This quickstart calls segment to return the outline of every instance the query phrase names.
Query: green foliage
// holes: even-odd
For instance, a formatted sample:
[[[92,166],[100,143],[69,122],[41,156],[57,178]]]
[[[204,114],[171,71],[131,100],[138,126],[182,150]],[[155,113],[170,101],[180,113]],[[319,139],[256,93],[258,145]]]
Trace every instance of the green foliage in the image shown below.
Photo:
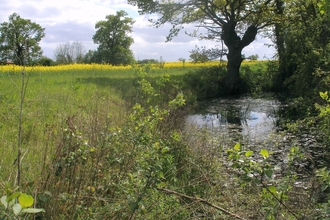
[[[153,64],[157,64],[160,62],[158,60],[154,59],[144,59],[142,60],[138,60],[137,63],[140,64],[149,64],[149,63]]]
[[[247,59],[255,61],[258,60],[259,57],[258,54],[254,54],[256,55],[250,55],[250,56],[245,59]]]
[[[34,200],[32,196],[25,193],[20,192],[16,192],[12,190],[8,186],[8,184],[6,184],[6,189],[7,195],[2,196],[0,200],[2,205],[0,211],[0,217],[4,219],[21,219],[18,217],[22,216],[26,216],[26,214],[34,214],[42,212],[46,212],[45,211],[44,209],[34,208],[30,208],[34,205]]]
[[[313,97],[320,91],[325,90],[324,85],[322,82],[324,75],[319,75],[320,70],[325,71],[329,70],[327,63],[329,51],[329,46],[330,40],[329,35],[330,31],[329,21],[326,16],[321,14],[318,6],[322,1],[311,1],[295,0],[282,6],[282,18],[279,25],[278,23],[277,40],[277,44],[279,56],[279,67],[280,73],[277,79],[277,83],[288,91],[296,96]]]
[[[178,82],[175,81],[169,74],[165,73],[155,78],[149,78],[150,73],[154,71],[153,69],[153,65],[150,63],[135,69],[135,79],[134,85],[139,86],[140,90],[136,90],[136,88],[132,88],[134,91],[134,102],[139,102],[142,106],[149,105],[156,105],[162,107],[168,103],[171,99],[175,98],[178,91],[177,86]]]
[[[327,15],[328,19],[330,19],[330,5],[329,1],[325,0],[323,0],[318,3],[317,4],[319,10],[322,15]]]
[[[206,68],[201,68],[189,73],[185,74],[182,78],[182,83],[180,87],[186,94],[190,94],[191,100],[187,100],[191,103],[197,100],[201,100],[207,98],[216,97],[224,93],[225,88],[220,85],[221,80],[224,76],[226,71],[224,67],[209,67],[211,68],[204,67]]]
[[[89,63],[87,64],[98,63],[102,63],[102,58],[100,52],[97,50],[90,50],[84,55],[83,62],[84,63]]]
[[[95,24],[96,32],[93,37],[94,43],[99,44],[97,51],[100,56],[101,62],[110,64],[115,65],[121,65],[119,64],[127,65],[131,64],[134,59],[132,51],[129,48],[133,42],[133,38],[127,35],[132,32],[132,26],[134,22],[132,18],[127,17],[128,14],[124,11],[119,11],[114,15],[110,15],[106,16],[106,20],[100,21]]]
[[[327,104],[323,105],[316,104],[316,108],[320,111],[320,116],[325,117],[329,117],[330,113],[330,101],[327,90],[326,92],[319,92],[320,97],[325,101],[327,102],[325,103]]]
[[[321,184],[321,191],[320,189],[321,198],[319,199],[322,199],[320,203],[318,208],[322,210],[323,212],[321,216],[320,215],[320,219],[327,219],[330,214],[330,203],[329,194],[327,189],[329,188],[330,184],[330,177],[328,169],[325,166],[324,168],[318,169],[316,172],[316,176]]]
[[[318,117],[314,120],[317,120],[318,131],[321,139],[324,146],[324,160],[328,160],[329,156],[330,155],[326,153],[329,148],[330,138],[330,134],[329,130],[330,126],[330,100],[328,91],[323,92],[319,92],[319,95],[324,102],[321,104],[316,103],[315,106],[319,113]],[[316,171],[316,176],[320,184],[320,190],[319,194],[320,194],[319,199],[321,204],[320,205],[321,210],[323,210],[323,216],[329,216],[330,212],[330,201],[329,192],[330,180],[329,163],[326,163],[324,167],[320,168]]]
[[[259,155],[255,155],[253,151],[249,150],[247,151],[238,143],[232,148],[234,149],[227,150],[229,160],[232,161],[232,168],[237,171],[237,177],[241,183],[241,187],[246,187],[246,185],[254,185],[260,187],[259,194],[260,198],[262,198],[262,204],[264,212],[264,219],[277,219],[281,216],[287,215],[287,218],[299,218],[296,213],[287,206],[285,202],[289,200],[289,195],[291,188],[292,188],[297,177],[291,169],[294,165],[294,161],[302,156],[298,148],[293,146],[288,154],[289,166],[285,172],[288,172],[281,178],[274,178],[283,168],[274,164],[271,159],[271,153],[266,149],[260,149]]]
[[[8,59],[13,60],[15,64],[22,65],[29,64],[33,61],[40,58],[42,54],[42,51],[39,43],[45,35],[44,30],[39,24],[32,22],[28,19],[22,19],[18,14],[14,13],[9,16],[9,21],[1,23],[0,28],[0,60]]]
[[[328,149],[330,141],[330,129],[329,131],[330,125],[330,100],[329,96],[328,91],[324,91],[326,92],[319,92],[319,96],[322,98],[323,102],[322,105],[320,101],[320,104],[316,103],[315,106],[315,107],[319,112],[318,118],[316,120],[320,123],[317,123],[317,125],[319,129],[320,135],[321,133],[320,137],[323,141],[323,145]]]
[[[54,62],[51,58],[45,57],[40,58],[39,60],[37,60],[35,65],[48,66],[54,66],[56,64],[55,61]]]
[[[190,56],[189,56],[191,61],[194,63],[198,63],[199,62],[204,63],[208,61],[209,61],[208,55],[206,53],[206,49],[204,48],[201,49],[196,45],[194,50],[190,51],[188,52],[190,52]]]
[[[262,62],[259,62],[251,64],[248,63],[241,66],[240,71],[241,78],[242,82],[242,92],[257,93],[264,92],[268,92],[273,90],[273,79],[274,77],[272,72],[267,69],[267,64]]]

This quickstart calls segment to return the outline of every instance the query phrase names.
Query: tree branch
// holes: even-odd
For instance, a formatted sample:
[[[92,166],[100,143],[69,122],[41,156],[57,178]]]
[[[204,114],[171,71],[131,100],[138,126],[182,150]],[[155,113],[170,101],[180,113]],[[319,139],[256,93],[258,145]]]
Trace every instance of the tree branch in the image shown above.
[[[157,190],[164,192],[166,194],[172,194],[177,196],[180,197],[192,200],[196,202],[199,202],[207,205],[211,207],[221,211],[228,215],[229,215],[238,219],[244,220],[245,219],[237,215],[236,214],[229,211],[210,202],[204,199],[200,198],[198,198],[186,195],[175,191],[163,188],[157,188]]]

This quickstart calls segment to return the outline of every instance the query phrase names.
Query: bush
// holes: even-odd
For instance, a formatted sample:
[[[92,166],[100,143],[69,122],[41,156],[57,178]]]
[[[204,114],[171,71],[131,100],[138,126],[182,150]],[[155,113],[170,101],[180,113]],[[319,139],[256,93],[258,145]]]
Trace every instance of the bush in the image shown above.
[[[273,77],[272,72],[269,71],[264,63],[258,62],[259,63],[242,65],[240,71],[242,82],[242,91],[245,92],[255,93],[264,92],[268,92],[272,90],[273,81]]]
[[[137,63],[140,64],[149,64],[149,63],[153,64],[157,64],[160,62],[158,60],[154,59],[144,59],[142,60],[138,60]]]
[[[202,100],[207,98],[218,97],[225,93],[222,88],[220,84],[221,80],[226,74],[226,67],[204,67],[197,70],[184,75],[181,79],[182,80],[181,89],[186,93],[191,94],[190,96],[195,98],[195,100]]]
[[[47,57],[43,57],[39,59],[40,60],[35,61],[34,65],[49,66],[54,66],[56,65],[55,61]]]

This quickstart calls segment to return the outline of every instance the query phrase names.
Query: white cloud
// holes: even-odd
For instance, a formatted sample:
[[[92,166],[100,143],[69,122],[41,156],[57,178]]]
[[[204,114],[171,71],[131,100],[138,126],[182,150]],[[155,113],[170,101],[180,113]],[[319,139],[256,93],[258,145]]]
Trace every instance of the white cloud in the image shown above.
[[[175,61],[179,58],[189,59],[189,51],[193,49],[195,45],[211,47],[216,44],[213,42],[199,41],[186,35],[182,32],[170,42],[164,43],[169,32],[170,24],[157,29],[151,27],[148,21],[149,16],[140,16],[136,7],[127,4],[127,0],[28,0],[2,0],[0,11],[0,23],[8,20],[9,15],[15,12],[25,19],[29,19],[45,28],[46,36],[40,44],[46,56],[53,58],[53,51],[59,44],[71,41],[79,41],[84,43],[87,49],[96,49],[97,45],[93,44],[92,37],[95,33],[95,22],[105,19],[106,15],[113,14],[120,10],[124,10],[136,21],[133,27],[132,37],[134,38],[134,43],[131,48],[137,59],[159,59],[161,55],[165,61]],[[260,39],[243,50],[247,56],[258,53],[260,58],[266,55],[273,54],[273,50],[264,46],[265,39]],[[191,31],[194,27],[191,25],[184,27]]]

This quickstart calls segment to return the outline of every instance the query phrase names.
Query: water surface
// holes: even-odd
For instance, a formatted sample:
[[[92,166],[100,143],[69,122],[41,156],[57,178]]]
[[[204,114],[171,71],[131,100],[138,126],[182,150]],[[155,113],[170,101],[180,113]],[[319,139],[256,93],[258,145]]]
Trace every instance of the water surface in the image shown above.
[[[186,117],[186,128],[190,127],[205,128],[211,135],[213,141],[222,142],[222,145],[227,142],[230,144],[238,142],[250,145],[267,145],[268,140],[274,141],[278,127],[279,121],[278,112],[282,105],[280,101],[273,96],[268,96],[264,98],[254,98],[248,95],[232,98],[221,98],[200,102],[198,110]]]

